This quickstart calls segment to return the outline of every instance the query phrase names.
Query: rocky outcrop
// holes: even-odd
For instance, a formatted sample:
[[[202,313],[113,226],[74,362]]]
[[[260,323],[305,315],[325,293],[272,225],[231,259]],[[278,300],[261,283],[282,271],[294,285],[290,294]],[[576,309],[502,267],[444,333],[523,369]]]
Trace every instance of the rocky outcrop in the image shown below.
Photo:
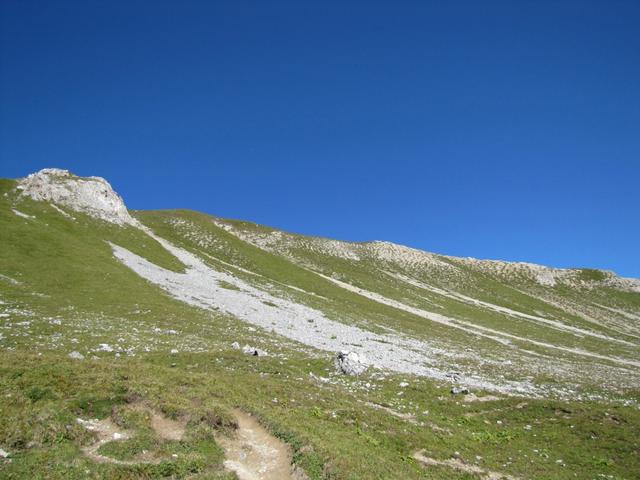
[[[88,214],[95,218],[120,225],[137,225],[136,221],[130,216],[122,199],[105,179],[98,177],[77,177],[66,170],[51,168],[41,170],[28,176],[20,181],[17,187],[22,195],[37,201],[45,201],[64,206],[76,211]]]

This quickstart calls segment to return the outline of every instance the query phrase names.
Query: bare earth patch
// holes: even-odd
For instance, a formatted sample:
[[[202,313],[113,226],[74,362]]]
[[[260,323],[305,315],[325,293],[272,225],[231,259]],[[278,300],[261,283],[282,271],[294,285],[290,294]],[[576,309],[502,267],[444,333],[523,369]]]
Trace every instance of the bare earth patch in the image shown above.
[[[120,428],[108,418],[101,420],[94,419],[90,420],[84,420],[78,417],[77,422],[88,430],[95,432],[98,436],[97,441],[87,446],[82,449],[85,454],[95,462],[122,464],[130,464],[141,463],[137,461],[125,461],[112,458],[99,454],[98,451],[102,445],[112,441],[123,440],[130,438],[130,434]]]
[[[490,395],[481,396],[479,397],[473,393],[469,393],[471,394],[465,395],[462,399],[463,401],[467,403],[478,402],[483,402],[498,401],[502,399],[501,397]]]
[[[185,431],[185,423],[169,419],[155,412],[152,412],[151,421],[152,428],[159,437],[166,440],[171,440],[178,441],[182,439]]]
[[[216,439],[225,451],[227,460],[223,463],[226,468],[236,473],[240,480],[296,480],[301,478],[298,473],[294,474],[291,463],[292,455],[288,446],[268,433],[266,429],[259,424],[255,418],[248,414],[239,410],[234,410],[234,414],[238,422],[238,429],[234,438],[221,436]]]
[[[103,445],[109,442],[130,439],[133,435],[131,432],[121,428],[117,425],[109,418],[101,420],[94,419],[88,420],[78,418],[77,422],[88,430],[95,432],[98,437],[96,441],[82,449],[85,454],[94,461],[126,465],[131,465],[143,463],[159,463],[163,459],[152,456],[152,451],[139,456],[134,460],[120,460],[103,455],[97,452]],[[150,409],[141,406],[137,408],[148,410],[151,416],[151,426],[158,437],[167,440],[171,440],[178,441],[182,439],[185,431],[186,422],[172,420]]]

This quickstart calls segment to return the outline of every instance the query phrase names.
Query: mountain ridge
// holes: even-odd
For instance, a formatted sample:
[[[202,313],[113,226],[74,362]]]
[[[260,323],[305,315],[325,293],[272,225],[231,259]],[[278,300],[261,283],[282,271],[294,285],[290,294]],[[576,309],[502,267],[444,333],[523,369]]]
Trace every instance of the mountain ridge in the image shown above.
[[[124,212],[128,210],[122,197],[115,192],[107,180],[101,177],[78,177],[67,170],[56,168],[46,168],[20,179],[15,179],[18,183],[16,188],[34,200],[48,201],[55,204],[61,204],[74,210],[91,214],[94,213],[97,218],[116,223],[127,223],[135,225],[134,220]],[[397,249],[429,256],[468,262],[474,264],[519,267],[530,269],[542,269],[555,272],[599,272],[608,277],[615,277],[623,281],[627,280],[633,283],[633,291],[640,291],[640,278],[618,276],[613,270],[579,267],[554,267],[532,262],[477,258],[473,257],[459,257],[431,252],[417,248],[384,240],[347,241],[321,236],[314,236],[295,233],[245,220],[224,219],[216,217],[221,225],[244,224],[251,224],[262,229],[270,230],[272,234],[293,236],[344,245],[370,245],[374,247]],[[71,187],[94,182],[98,187],[89,188],[90,193]],[[187,211],[201,213],[191,209],[163,209],[158,212]],[[67,180],[64,193],[55,187]]]

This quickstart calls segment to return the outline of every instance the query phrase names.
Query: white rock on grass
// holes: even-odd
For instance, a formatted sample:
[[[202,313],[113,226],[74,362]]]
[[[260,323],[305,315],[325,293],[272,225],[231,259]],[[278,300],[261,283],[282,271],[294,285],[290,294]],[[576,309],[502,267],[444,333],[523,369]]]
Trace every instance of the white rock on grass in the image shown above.
[[[29,215],[28,215],[15,209],[12,209],[12,212],[17,216],[27,219],[33,219],[36,217]]]
[[[65,170],[52,168],[48,168],[32,174],[21,180],[17,187],[23,195],[37,201],[44,201],[58,204],[80,212],[86,213],[96,218],[120,225],[137,225],[137,223],[129,214],[122,199],[105,179],[98,177],[78,177]]]
[[[85,358],[82,354],[76,351],[73,351],[69,353],[68,356],[73,359],[82,360]]]
[[[247,345],[245,345],[242,349],[243,353],[254,356],[267,356],[267,352],[263,350]]]
[[[367,365],[364,363],[362,358],[355,352],[340,351],[335,357],[334,362],[337,369],[342,373],[352,376],[356,376],[362,374],[367,369]]]
[[[0,449],[0,458],[8,458],[10,455],[10,453],[1,448]]]
[[[463,394],[461,395],[466,395],[470,393],[469,389],[466,387],[453,387],[451,390],[451,394],[456,395]]]

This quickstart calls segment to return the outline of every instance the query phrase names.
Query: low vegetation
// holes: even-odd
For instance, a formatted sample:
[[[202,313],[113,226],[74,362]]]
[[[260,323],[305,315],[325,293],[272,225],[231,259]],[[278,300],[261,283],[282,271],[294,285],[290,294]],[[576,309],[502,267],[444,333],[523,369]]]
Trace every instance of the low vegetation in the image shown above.
[[[451,376],[439,379],[371,368],[355,378],[335,372],[332,352],[317,350],[239,320],[221,310],[199,308],[175,299],[113,258],[111,242],[171,272],[185,272],[185,265],[139,228],[109,224],[73,210],[64,215],[48,204],[18,197],[14,181],[2,180],[0,184],[0,445],[0,477],[11,479],[159,478],[232,479],[236,475],[225,468],[220,439],[236,432],[235,408],[253,414],[267,430],[290,446],[293,461],[311,479],[486,479],[491,472],[520,479],[635,478],[640,470],[640,382],[636,367],[615,362],[639,362],[640,294],[618,285],[600,271],[569,271],[552,285],[538,283],[526,267],[477,265],[461,259],[433,256],[431,266],[398,263],[390,255],[388,245],[341,244],[276,232],[268,246],[273,230],[247,223],[227,221],[192,212],[135,212],[135,217],[162,238],[196,255],[209,265],[272,294],[317,309],[333,320],[388,334],[389,329],[440,349],[433,368],[447,368]],[[436,312],[498,332],[498,338],[510,338],[509,345],[430,321],[408,310],[378,302],[342,287],[331,278],[413,308]],[[468,396],[449,392],[471,374],[504,381],[525,380],[545,394],[522,396],[475,389]],[[269,356],[250,356],[231,346],[235,342],[265,350]],[[121,434],[101,437],[94,422],[103,422]],[[544,343],[598,354],[594,357],[548,347]],[[180,431],[172,436],[157,428],[158,419]],[[565,326],[588,330],[602,336],[579,335]],[[420,255],[405,251],[403,259],[420,260]],[[237,285],[229,282],[218,286],[236,291]],[[276,302],[264,301],[265,308],[278,309]],[[316,325],[304,318],[305,329]],[[533,320],[509,312],[531,315]]]

